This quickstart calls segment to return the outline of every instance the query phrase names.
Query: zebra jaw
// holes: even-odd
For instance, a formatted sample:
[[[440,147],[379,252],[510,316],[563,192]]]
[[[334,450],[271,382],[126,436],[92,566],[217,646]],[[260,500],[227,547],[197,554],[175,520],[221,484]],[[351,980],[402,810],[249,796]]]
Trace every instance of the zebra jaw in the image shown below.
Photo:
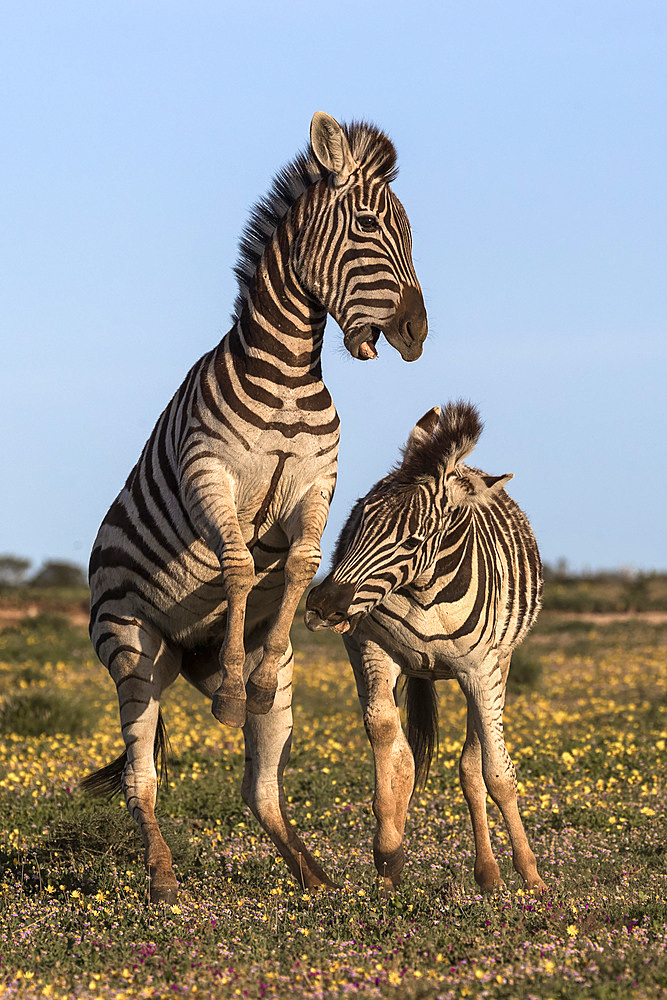
[[[345,346],[352,356],[359,360],[372,360],[377,358],[378,354],[375,346],[382,331],[377,327],[373,325],[365,325],[356,337],[344,338]]]

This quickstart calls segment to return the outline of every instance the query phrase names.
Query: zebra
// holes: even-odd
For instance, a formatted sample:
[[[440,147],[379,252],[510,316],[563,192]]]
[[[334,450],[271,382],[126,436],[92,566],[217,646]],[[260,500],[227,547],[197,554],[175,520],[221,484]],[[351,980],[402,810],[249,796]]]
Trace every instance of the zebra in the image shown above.
[[[116,683],[125,751],[118,759],[82,781],[85,791],[109,794],[123,789],[128,809],[141,829],[152,900],[172,902],[178,897],[172,859],[155,817],[158,760],[167,743],[158,701],[180,673],[209,699],[219,722],[244,729],[246,763],[241,794],[304,888],[332,884],[288,821],[282,780],[291,745],[292,652],[289,631],[299,600],[321,562],[320,542],[336,480],[339,419],[321,372],[321,350],[327,313],[340,324],[346,349],[356,360],[373,360],[380,333],[409,362],[421,356],[428,320],[411,256],[411,232],[406,213],[390,186],[397,173],[394,144],[374,125],[362,122],[345,125],[318,111],[311,122],[310,146],[277,174],[267,195],[256,204],[241,240],[236,273],[239,285],[231,330],[192,368],[159,419],[125,485],[105,517],[93,547],[89,570],[91,601],[90,634],[96,653]]]
[[[477,443],[482,427],[476,407],[462,401],[428,411],[413,428],[399,464],[354,505],[335,547],[330,574],[307,595],[305,622],[311,630],[328,627],[341,632],[355,676],[364,722],[375,760],[374,812],[377,822],[374,837],[374,861],[384,890],[398,886],[405,861],[403,839],[407,811],[416,783],[425,782],[437,739],[438,715],[434,681],[456,678],[467,700],[467,730],[458,772],[470,813],[475,845],[474,877],[484,892],[504,885],[491,847],[486,814],[487,789],[500,810],[510,836],[514,866],[530,890],[544,890],[518,811],[515,769],[504,743],[502,718],[511,653],[531,629],[541,605],[542,571],[538,548],[527,518],[503,488],[512,474],[494,477],[461,463]],[[401,725],[394,692],[400,675],[405,677],[407,740]]]

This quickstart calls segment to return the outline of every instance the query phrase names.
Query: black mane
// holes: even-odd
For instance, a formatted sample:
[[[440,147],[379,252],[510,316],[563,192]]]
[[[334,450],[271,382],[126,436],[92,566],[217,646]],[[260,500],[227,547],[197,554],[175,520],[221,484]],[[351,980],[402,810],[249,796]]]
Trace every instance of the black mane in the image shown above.
[[[264,249],[281,221],[298,198],[313,184],[325,178],[328,174],[316,159],[310,146],[276,173],[269,190],[252,208],[249,219],[239,241],[239,254],[234,270],[238,280],[239,288],[231,321],[239,320],[251,278],[254,274]],[[396,151],[390,139],[373,124],[364,122],[353,122],[341,125],[353,155],[361,169],[390,184],[397,174]]]
[[[472,403],[459,400],[454,403],[449,403],[443,408],[432,434],[419,441],[410,439],[402,451],[402,461],[390,474],[389,478],[395,481],[412,482],[424,477],[437,476],[448,463],[461,461],[474,448],[481,434],[483,427],[478,410]]]

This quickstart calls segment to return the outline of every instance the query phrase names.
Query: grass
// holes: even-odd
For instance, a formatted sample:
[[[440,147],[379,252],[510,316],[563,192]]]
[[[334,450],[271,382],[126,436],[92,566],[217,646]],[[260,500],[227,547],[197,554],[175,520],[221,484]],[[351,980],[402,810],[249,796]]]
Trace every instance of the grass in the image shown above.
[[[388,899],[379,894],[372,872],[372,765],[349,666],[339,637],[296,627],[295,744],[286,783],[291,813],[303,836],[342,889],[311,895],[298,889],[239,797],[244,755],[239,734],[217,725],[203,699],[179,680],[164,698],[164,713],[175,755],[157,805],[163,832],[172,849],[183,894],[175,907],[148,905],[139,838],[123,804],[86,801],[75,790],[79,777],[117,755],[121,748],[114,686],[93,656],[84,630],[63,619],[62,614],[35,615],[0,633],[0,959],[0,997],[171,997],[179,995],[330,998],[351,994],[397,998],[526,997],[578,1000],[664,997],[667,990],[667,832],[664,758],[667,744],[667,626],[634,621],[596,624],[546,613],[516,660],[508,694],[505,734],[518,770],[522,816],[550,893],[537,899],[523,894],[511,869],[507,838],[497,813],[491,809],[491,834],[508,888],[490,898],[479,895],[472,877],[472,839],[456,770],[465,726],[465,703],[455,684],[440,684],[440,751],[427,786],[412,800],[407,837],[408,862],[403,887]]]

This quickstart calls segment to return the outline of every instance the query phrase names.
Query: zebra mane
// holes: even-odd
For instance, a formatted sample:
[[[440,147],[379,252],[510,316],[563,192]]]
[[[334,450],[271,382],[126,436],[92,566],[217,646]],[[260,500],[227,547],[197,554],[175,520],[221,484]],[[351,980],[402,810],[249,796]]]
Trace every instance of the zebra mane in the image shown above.
[[[275,175],[268,192],[252,208],[249,219],[239,241],[239,254],[234,270],[239,287],[231,321],[236,322],[240,316],[251,278],[254,274],[265,247],[272,237],[278,225],[298,198],[313,184],[325,178],[328,172],[319,164],[310,145],[306,150],[299,153]],[[387,183],[391,183],[397,175],[396,152],[391,140],[373,124],[364,122],[352,122],[341,126],[350,146],[353,157],[364,172]]]
[[[431,433],[412,434],[402,452],[402,461],[372,487],[366,495],[356,501],[341,530],[334,549],[330,564],[332,570],[343,558],[349,544],[358,528],[368,496],[385,490],[394,493],[410,487],[426,477],[437,476],[451,464],[455,465],[473,450],[481,434],[483,427],[477,408],[471,403],[461,400],[444,406]],[[432,416],[432,411],[419,422],[416,429],[420,428],[422,421]]]
[[[449,403],[443,408],[435,425],[430,434],[412,435],[402,452],[402,462],[389,474],[393,481],[409,483],[426,476],[438,476],[446,468],[452,468],[466,457],[474,448],[481,434],[483,427],[477,408],[471,403],[460,400],[454,403]]]

